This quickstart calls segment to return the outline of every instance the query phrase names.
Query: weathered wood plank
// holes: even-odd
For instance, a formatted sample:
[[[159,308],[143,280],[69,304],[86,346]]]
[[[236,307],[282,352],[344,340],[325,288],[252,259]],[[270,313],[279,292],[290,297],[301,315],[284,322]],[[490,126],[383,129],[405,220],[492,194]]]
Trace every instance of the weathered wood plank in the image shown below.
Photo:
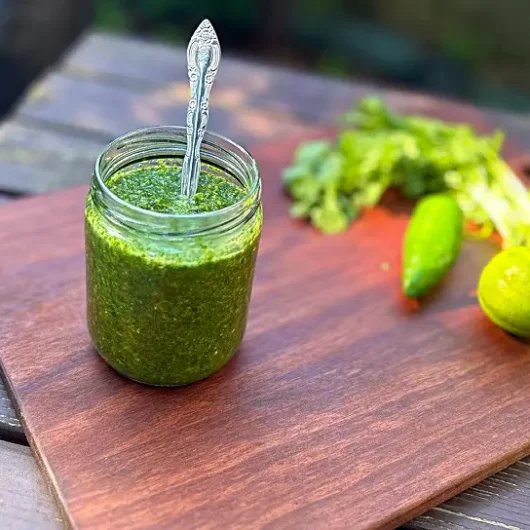
[[[64,528],[53,498],[46,485],[29,448],[0,440],[0,529],[5,530],[58,530]]]
[[[433,509],[406,525],[406,529],[415,530],[494,530],[498,529],[511,530],[527,530],[530,526],[530,459],[527,458],[496,474],[440,506]]]
[[[44,125],[73,128],[78,133],[110,138],[132,129],[161,124],[183,124],[189,91],[183,51],[152,44],[141,44],[131,39],[106,36],[92,36],[85,41],[67,58],[62,71],[51,74],[35,87],[19,110],[19,116],[36,120]],[[232,59],[225,59],[213,92],[209,128],[243,143],[270,139],[299,133],[300,124],[315,123],[322,125],[336,124],[341,115],[365,94],[382,94],[391,105],[404,112],[416,112],[436,116],[442,106],[444,119],[472,122],[479,130],[487,131],[496,126],[495,117],[471,106],[428,96],[393,90],[386,90],[368,85],[330,79],[280,68],[268,67]]]
[[[76,78],[60,73],[52,73],[30,92],[30,96],[19,108],[15,118],[29,120],[38,126],[77,133],[86,137],[110,139],[131,130],[156,125],[184,125],[188,94],[187,86],[179,90],[172,86],[157,88],[104,84],[97,80]],[[244,91],[239,95],[227,90],[217,89],[212,95],[209,128],[242,143],[301,134],[301,123],[291,115],[269,108],[258,108],[250,101],[244,100]]]
[[[221,101],[228,101],[240,105],[250,104],[256,108],[265,108],[285,113],[298,119],[328,121],[330,116],[351,104],[352,91],[360,92],[367,89],[360,84],[311,74],[291,69],[257,63],[224,55],[212,95]],[[188,83],[185,50],[130,38],[100,34],[94,34],[89,36],[74,49],[64,63],[61,71],[87,79],[97,79],[104,83],[147,88],[158,87],[176,91],[187,98]]]
[[[224,58],[212,96],[222,104],[233,103],[249,105],[257,110],[266,109],[298,120],[322,123],[334,122],[357,99],[368,92],[381,94],[396,100],[402,99],[402,93],[362,83],[324,77],[280,67],[261,64],[235,58]],[[184,102],[187,95],[187,82],[184,49],[171,47],[132,38],[93,33],[80,43],[63,62],[62,71],[73,77],[96,80],[103,84],[147,90],[157,89],[176,93],[175,99]],[[481,112],[491,126],[504,129],[509,133],[511,140],[530,151],[530,118],[484,109]],[[407,94],[409,110],[429,113],[433,101],[440,102],[438,98],[418,94],[412,102],[411,94]],[[455,107],[454,120],[466,122],[469,106],[452,102],[444,102]]]
[[[7,392],[2,380],[0,378],[0,439],[8,440],[20,443],[25,443],[25,436],[21,424],[10,397]]]
[[[43,128],[31,127],[15,121],[7,121],[0,125],[0,190],[21,194],[46,192],[70,186],[89,182],[96,156],[107,141],[83,138],[67,131],[55,130],[51,127]]]
[[[167,123],[184,123],[187,100],[187,88],[185,95],[173,90],[167,91],[154,88],[109,85],[96,80],[83,80],[56,73],[50,75],[30,95],[13,120],[0,128],[0,162],[4,168],[0,175],[0,189],[17,192],[35,193],[86,182],[91,174],[93,162],[103,145],[118,135],[133,129]],[[244,144],[275,138],[287,138],[299,135],[305,123],[280,112],[228,101],[222,94],[214,100],[211,116],[211,128]],[[390,91],[386,97],[396,107],[404,111],[421,112],[436,116],[465,120],[484,130],[491,129],[497,122],[490,123],[479,110],[472,107],[449,103],[425,96],[410,96]],[[352,90],[351,95],[352,100],[360,96],[359,92]],[[321,127],[330,127],[329,122]],[[530,130],[527,138],[530,144]]]

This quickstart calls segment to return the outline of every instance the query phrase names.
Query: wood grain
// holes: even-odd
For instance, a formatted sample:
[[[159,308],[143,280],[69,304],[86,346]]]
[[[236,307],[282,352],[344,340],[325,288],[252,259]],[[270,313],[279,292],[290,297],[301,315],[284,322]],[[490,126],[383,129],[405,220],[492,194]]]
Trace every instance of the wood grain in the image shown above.
[[[345,236],[325,238],[286,217],[286,200],[280,192],[278,174],[292,152],[293,144],[283,142],[254,148],[264,175],[266,220],[249,327],[240,355],[222,372],[197,385],[178,390],[151,389],[123,380],[98,359],[88,342],[84,322],[82,210],[84,189],[26,201],[23,207],[0,209],[0,226],[12,227],[0,234],[0,243],[7,253],[6,281],[0,287],[0,303],[1,359],[36,450],[54,479],[72,522],[79,528],[213,527],[267,528],[391,528],[522,457],[530,448],[527,426],[530,416],[530,358],[528,348],[489,324],[479,311],[473,291],[478,271],[496,248],[487,244],[467,245],[462,259],[446,285],[416,313],[407,312],[399,295],[399,240],[408,215],[391,204],[367,215]],[[390,262],[390,272],[381,270],[382,261]]]
[[[325,77],[285,68],[255,62],[224,55],[212,94],[212,99],[222,105],[243,106],[248,105],[258,108],[272,110],[306,121],[326,121],[351,104],[352,91],[366,91],[367,85]],[[140,89],[164,88],[177,94],[186,94],[188,86],[187,72],[185,66],[185,50],[138,40],[108,35],[91,35],[72,51],[60,69],[69,76],[90,80],[96,80],[104,84]]]
[[[46,127],[25,124],[20,120],[10,120],[0,125],[0,190],[17,194],[40,193],[89,182],[95,159],[108,140],[84,138],[67,131]]]
[[[109,140],[130,130],[162,124],[184,125],[188,97],[188,86],[183,85],[179,91],[173,86],[148,88],[125,84],[104,84],[95,79],[76,78],[60,73],[52,73],[34,88],[29,98],[20,106],[16,115],[17,119],[31,120],[44,126],[60,127],[64,130],[81,132],[88,137]],[[243,87],[239,96],[229,87],[224,90],[216,84],[216,89],[211,98],[209,128],[240,142],[271,139],[299,134],[302,129],[300,122],[286,111],[255,107],[251,102],[246,101]]]
[[[48,489],[40,473],[28,447],[10,443],[0,440],[0,527],[4,530],[58,530],[64,527]]]
[[[34,87],[18,115],[0,128],[0,188],[15,193],[31,193],[45,191],[86,181],[96,152],[118,132],[123,113],[137,111],[134,105],[126,105],[113,114],[111,127],[105,120],[109,106],[107,89],[120,90],[127,94],[128,101],[139,101],[154,116],[150,101],[151,93],[158,99],[154,112],[168,93],[171,106],[182,106],[182,90],[187,81],[179,74],[182,51],[125,38],[93,35],[83,42],[66,61],[59,76],[52,75]],[[270,138],[270,130],[289,135],[298,134],[301,125],[284,127],[283,122],[301,121],[320,123],[330,123],[370,87],[302,74],[297,72],[230,59],[224,62],[217,87],[221,90],[216,105],[228,111],[218,125],[225,128],[225,134],[241,134],[242,139]],[[528,495],[530,480],[519,463],[504,471],[500,481],[493,477],[411,523],[411,528],[455,528],[470,529],[498,527],[502,525],[525,529],[530,526],[530,516],[523,505]],[[508,130],[510,139],[530,148],[530,128],[524,119],[486,111],[480,111],[451,102],[399,92],[390,92],[393,103],[411,111],[427,113],[456,120],[472,120],[487,131],[490,126],[500,126]],[[73,119],[67,113],[55,111],[66,98],[74,98],[77,108],[81,108],[87,96],[91,107],[99,110],[93,120]],[[18,422],[8,401],[0,396],[0,436],[4,436],[2,413],[10,423]],[[248,112],[249,124],[244,128],[231,126],[234,114]],[[67,79],[66,90],[53,90],[56,78]],[[90,87],[78,95],[75,88],[87,81]],[[236,90],[240,86],[245,86],[245,95]],[[175,69],[167,68],[167,64],[175,64]],[[17,426],[17,436],[21,439],[21,432]],[[485,496],[483,488],[491,493]]]
[[[530,128],[527,120],[506,114],[475,107],[454,101],[394,88],[378,86],[356,80],[336,79],[228,56],[224,57],[212,96],[216,105],[244,114],[248,108],[258,113],[263,110],[304,123],[333,123],[361,97],[368,94],[384,96],[394,107],[406,112],[416,112],[437,116],[439,107],[444,107],[444,119],[474,123],[476,127],[488,130],[488,125],[481,127],[485,120],[493,127],[506,127],[515,138],[523,140],[527,146],[530,141]],[[149,92],[162,93],[172,98],[174,107],[184,106],[186,102],[188,81],[185,67],[185,54],[183,49],[125,37],[97,34],[92,34],[82,41],[69,55],[61,67],[61,72],[72,79],[85,80],[136,92]]]
[[[87,38],[68,57],[60,71],[54,72],[35,85],[15,117],[45,127],[61,128],[75,135],[81,134],[100,141],[110,139],[130,130],[154,125],[183,123],[188,99],[188,83],[182,50],[116,37],[98,35]],[[478,130],[488,132],[496,125],[496,115],[456,102],[419,94],[330,79],[279,68],[262,66],[228,57],[223,63],[212,95],[210,121],[211,129],[228,136],[243,144],[299,135],[304,126],[310,123],[324,127],[336,123],[341,115],[367,93],[382,95],[396,110],[436,116],[447,120],[473,123]]]
[[[131,129],[165,123],[183,123],[188,93],[188,84],[181,50],[119,37],[94,35],[81,42],[68,58],[59,72],[53,72],[33,86],[16,114],[0,128],[0,188],[14,193],[38,193],[85,182],[91,172],[93,160],[102,147],[116,136]],[[388,90],[314,76],[280,68],[268,67],[228,58],[224,62],[212,98],[211,128],[244,144],[299,135],[308,121],[318,124],[325,130],[360,97],[374,91],[383,95],[398,109],[407,112],[419,112],[452,120],[468,121],[485,132],[506,123],[506,116],[477,110],[472,107],[427,96]],[[521,127],[513,125],[513,144],[524,134]],[[530,131],[522,142],[530,146]],[[167,64],[174,64],[176,68],[167,68]]]

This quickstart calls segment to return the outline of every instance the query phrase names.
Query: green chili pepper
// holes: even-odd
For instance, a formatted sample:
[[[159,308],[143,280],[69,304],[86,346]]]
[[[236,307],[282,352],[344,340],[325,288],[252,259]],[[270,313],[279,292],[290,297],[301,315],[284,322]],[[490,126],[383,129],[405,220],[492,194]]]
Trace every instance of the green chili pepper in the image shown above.
[[[444,194],[433,194],[419,201],[414,210],[404,238],[404,246],[402,288],[405,295],[412,298],[419,298],[425,295],[442,280],[454,263],[459,253],[463,237],[463,215],[457,203],[451,196]]]

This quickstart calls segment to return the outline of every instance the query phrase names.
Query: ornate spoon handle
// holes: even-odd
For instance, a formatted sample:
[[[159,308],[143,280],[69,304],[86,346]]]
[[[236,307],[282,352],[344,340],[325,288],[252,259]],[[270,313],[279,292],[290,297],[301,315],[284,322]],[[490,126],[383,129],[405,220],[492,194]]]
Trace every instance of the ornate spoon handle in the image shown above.
[[[216,76],[221,54],[219,41],[212,25],[208,20],[204,20],[199,26],[190,40],[187,51],[188,73],[190,81],[191,94],[187,114],[187,147],[182,169],[181,193],[189,197],[193,196],[197,189],[200,170],[200,147],[206,130],[209,114],[209,95]]]

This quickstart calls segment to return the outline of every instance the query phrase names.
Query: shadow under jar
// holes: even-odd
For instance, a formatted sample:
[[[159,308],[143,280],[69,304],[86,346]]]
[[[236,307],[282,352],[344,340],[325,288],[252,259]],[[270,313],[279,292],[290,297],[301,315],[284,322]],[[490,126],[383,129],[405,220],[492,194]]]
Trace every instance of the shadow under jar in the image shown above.
[[[152,385],[175,386],[193,383],[217,371],[230,360],[241,343],[245,330],[258,244],[262,226],[261,185],[256,162],[243,148],[223,137],[207,132],[201,148],[201,172],[223,177],[244,189],[244,197],[232,205],[215,211],[181,215],[155,212],[136,207],[119,198],[108,189],[106,182],[122,170],[132,168],[147,168],[162,161],[168,171],[181,169],[186,146],[185,128],[161,127],[132,132],[112,142],[98,158],[87,199],[85,215],[88,328],[94,345],[101,357],[117,371],[134,380]]]

